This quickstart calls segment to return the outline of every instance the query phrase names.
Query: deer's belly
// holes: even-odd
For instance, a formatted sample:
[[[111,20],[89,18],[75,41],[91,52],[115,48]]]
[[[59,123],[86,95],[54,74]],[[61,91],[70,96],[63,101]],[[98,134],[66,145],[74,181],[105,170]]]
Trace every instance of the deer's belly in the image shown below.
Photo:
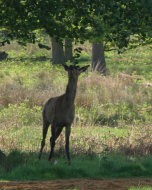
[[[53,107],[52,105],[51,109],[47,109],[50,107],[46,107],[45,113],[47,121],[52,125],[61,125],[59,126],[63,125],[61,126],[71,125],[74,119],[75,111],[74,107],[71,107],[71,109],[66,109],[62,108],[62,106],[58,109],[57,110],[55,106]]]
[[[74,119],[74,114],[71,114],[69,117],[69,114],[67,118],[67,116],[63,117],[61,115],[61,117],[57,115],[55,118],[56,119],[52,122],[55,124],[60,126],[64,126],[71,125]]]
[[[54,125],[62,126],[63,127],[64,126],[71,125],[74,119],[74,112],[61,111],[59,112],[55,115],[54,116],[52,119],[51,124]]]

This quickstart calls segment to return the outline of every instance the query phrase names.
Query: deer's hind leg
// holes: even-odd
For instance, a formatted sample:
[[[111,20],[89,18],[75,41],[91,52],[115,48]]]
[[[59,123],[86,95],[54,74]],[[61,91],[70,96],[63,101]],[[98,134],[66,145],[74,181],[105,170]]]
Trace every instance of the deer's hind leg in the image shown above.
[[[70,156],[69,145],[70,141],[69,143],[70,139],[69,141],[71,130],[71,126],[69,125],[70,126],[66,126],[65,131],[65,142],[66,140],[65,148],[68,161],[68,164],[70,164],[71,160]]]
[[[43,132],[42,130],[43,136],[43,138],[41,142],[41,146],[39,155],[39,159],[40,159],[43,151],[43,149],[45,145],[45,141],[48,129],[48,128],[50,124],[50,123],[44,120],[43,121],[43,130],[42,128]]]
[[[50,145],[51,149],[49,157],[48,161],[49,160],[51,160],[52,156],[53,158],[55,143],[56,139],[58,138],[62,131],[63,127],[58,127],[56,126],[55,128],[53,125],[51,129],[52,135],[50,139]]]

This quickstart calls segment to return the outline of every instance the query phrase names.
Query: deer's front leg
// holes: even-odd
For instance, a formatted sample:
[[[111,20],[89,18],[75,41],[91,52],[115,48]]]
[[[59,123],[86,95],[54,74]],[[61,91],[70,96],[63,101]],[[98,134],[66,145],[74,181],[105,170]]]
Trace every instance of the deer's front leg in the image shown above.
[[[69,165],[71,160],[70,158],[69,145],[69,143],[70,139],[69,141],[71,130],[71,126],[66,126],[65,133],[65,139],[66,141],[65,148],[68,161]]]

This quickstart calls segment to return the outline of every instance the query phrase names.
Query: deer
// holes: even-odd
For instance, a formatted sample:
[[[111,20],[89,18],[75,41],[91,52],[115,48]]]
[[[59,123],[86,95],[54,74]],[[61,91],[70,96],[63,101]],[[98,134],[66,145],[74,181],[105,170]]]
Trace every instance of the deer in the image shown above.
[[[43,122],[43,130],[42,128],[43,137],[41,142],[41,146],[39,154],[39,159],[41,159],[42,152],[45,145],[45,141],[48,129],[51,124],[51,129],[50,146],[51,148],[48,160],[50,161],[53,157],[54,153],[55,142],[61,133],[64,127],[65,127],[65,150],[68,162],[70,165],[71,161],[69,147],[70,140],[69,140],[71,132],[71,126],[73,122],[75,115],[75,103],[74,105],[76,95],[78,78],[81,73],[86,71],[89,66],[89,65],[81,67],[74,65],[67,66],[68,65],[63,65],[64,69],[68,72],[68,82],[65,93],[59,96],[50,98],[45,104],[42,112]]]

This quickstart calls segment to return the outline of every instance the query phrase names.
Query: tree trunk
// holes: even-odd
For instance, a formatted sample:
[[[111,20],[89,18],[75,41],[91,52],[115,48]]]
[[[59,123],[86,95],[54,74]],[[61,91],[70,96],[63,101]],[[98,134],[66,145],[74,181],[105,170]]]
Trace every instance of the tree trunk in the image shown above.
[[[57,42],[55,38],[52,38],[52,64],[64,64],[65,62],[64,52],[63,49],[63,45],[58,42]]]
[[[65,61],[72,61],[73,57],[72,46],[72,40],[70,39],[65,39]]]
[[[104,53],[104,48],[102,43],[93,43],[92,46],[92,68],[93,70],[98,72],[104,75],[106,75],[107,70],[106,65]]]

